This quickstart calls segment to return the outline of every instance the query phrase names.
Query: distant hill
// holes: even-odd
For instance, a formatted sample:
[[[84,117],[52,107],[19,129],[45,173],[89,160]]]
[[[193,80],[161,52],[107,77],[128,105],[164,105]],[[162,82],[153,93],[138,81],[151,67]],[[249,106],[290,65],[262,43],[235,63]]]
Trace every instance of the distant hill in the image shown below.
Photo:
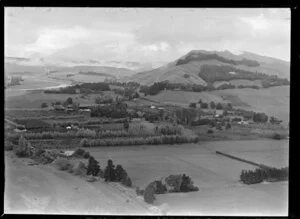
[[[241,74],[238,78],[232,77],[234,79],[244,79],[242,75],[247,75],[246,79],[256,80],[257,79],[262,79],[254,76],[258,74],[265,74],[271,76],[276,76],[280,78],[290,79],[290,64],[282,60],[258,55],[253,53],[243,52],[242,54],[236,55],[228,51],[215,51],[195,50],[172,62],[150,71],[146,71],[138,73],[130,77],[125,77],[120,81],[133,81],[145,85],[149,85],[155,83],[155,82],[168,81],[172,83],[193,84],[207,86],[208,82],[214,81],[210,76],[210,81],[207,81],[207,76],[205,79],[200,72],[203,65],[208,66],[214,70],[222,69],[222,74],[227,74],[228,76],[230,72]],[[216,76],[221,80],[219,72],[216,72]]]

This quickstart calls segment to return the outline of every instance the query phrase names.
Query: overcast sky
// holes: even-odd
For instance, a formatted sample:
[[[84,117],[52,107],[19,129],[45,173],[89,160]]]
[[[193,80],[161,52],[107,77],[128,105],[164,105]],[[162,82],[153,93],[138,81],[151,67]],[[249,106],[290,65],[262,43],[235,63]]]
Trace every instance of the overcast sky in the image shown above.
[[[67,59],[82,60],[92,59],[97,60],[108,60],[150,62],[161,61],[166,62],[172,61],[192,50],[200,49],[213,50],[228,50],[234,52],[247,51],[278,58],[289,61],[290,57],[290,9],[186,9],[168,9],[115,8],[5,8],[5,56]]]

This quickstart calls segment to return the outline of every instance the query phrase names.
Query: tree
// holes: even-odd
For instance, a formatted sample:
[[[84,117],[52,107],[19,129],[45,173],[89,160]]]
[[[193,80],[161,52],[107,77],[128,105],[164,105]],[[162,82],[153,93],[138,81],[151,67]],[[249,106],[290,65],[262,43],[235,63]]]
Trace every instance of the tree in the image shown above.
[[[227,104],[228,109],[233,109],[232,104],[230,103]]]
[[[113,163],[114,162],[110,159],[109,159],[106,167],[104,173],[105,182],[108,182],[106,181],[110,182],[110,181],[114,182],[115,180],[115,169]]]
[[[268,116],[264,113],[254,113],[253,117],[253,121],[256,122],[264,123],[268,121]]]
[[[89,157],[89,160],[87,170],[87,175],[90,175],[97,176],[100,170],[100,167],[98,161],[95,160],[94,157],[90,156],[92,157]]]
[[[41,104],[41,108],[47,108],[48,106],[48,104],[44,102]]]
[[[150,183],[146,188],[144,192],[144,201],[148,203],[148,204],[152,204],[154,202],[155,198],[154,194],[155,192],[155,188],[153,184],[154,183]]]
[[[190,103],[189,106],[191,108],[196,108],[196,103]]]
[[[202,104],[202,99],[199,99],[198,103],[201,104]]]
[[[130,177],[128,175],[126,171],[124,170],[121,174],[121,184],[126,185],[124,186],[130,187],[132,186],[132,182]]]
[[[222,105],[220,104],[222,103],[218,103],[216,106],[216,109],[221,110],[219,109],[223,109]]]
[[[166,185],[163,184],[161,180],[156,180],[155,182],[154,180],[155,186],[155,194],[163,194],[167,192],[167,190]]]
[[[13,150],[18,157],[29,157],[33,155],[32,151],[30,150],[31,144],[30,146],[30,142],[28,142],[22,135],[19,139],[19,140],[18,144],[13,146]]]
[[[215,109],[216,105],[213,101],[211,101],[210,106],[212,109]]]
[[[73,99],[70,97],[68,97],[64,103],[63,105],[66,106],[73,104]]]
[[[204,109],[208,109],[208,104],[204,102],[201,103],[201,108]]]
[[[115,171],[115,180],[118,182],[120,182],[122,178],[123,174],[124,170],[125,171],[121,165],[117,165]]]
[[[232,128],[231,127],[231,124],[229,123],[227,123],[225,128],[228,129]]]
[[[129,128],[129,124],[127,120],[125,120],[123,124],[124,129],[125,129],[127,132]]]

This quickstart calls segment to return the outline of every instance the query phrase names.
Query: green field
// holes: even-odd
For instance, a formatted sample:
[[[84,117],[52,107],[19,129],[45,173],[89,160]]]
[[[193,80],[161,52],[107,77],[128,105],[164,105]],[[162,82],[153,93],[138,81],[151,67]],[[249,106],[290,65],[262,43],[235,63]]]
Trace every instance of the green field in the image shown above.
[[[216,154],[214,150],[217,150],[241,156],[246,159],[264,163],[268,165],[279,166],[286,166],[288,162],[288,142],[284,141],[260,140],[262,141],[234,141],[208,142],[195,144],[173,145],[168,145],[156,147],[146,146],[135,147],[93,148],[86,149],[100,162],[100,166],[105,166],[106,160],[110,158],[117,164],[121,163],[128,172],[134,184],[143,188],[152,181],[173,174],[184,173],[190,176],[194,182],[195,186],[199,187],[199,192],[157,195],[157,203],[164,207],[168,215],[176,214],[193,215],[222,215],[249,214],[254,215],[258,213],[261,215],[287,215],[287,210],[288,186],[286,182],[282,182],[269,184],[261,184],[248,186],[244,185],[239,182],[239,176],[242,169],[255,169],[255,166],[227,158]]]
[[[156,95],[152,96],[147,96],[146,98],[163,103],[167,103],[185,107],[188,107],[189,104],[193,102],[198,102],[200,98],[204,102],[212,102],[210,101],[218,102],[231,103],[233,107],[241,108],[258,112],[264,112],[271,116],[275,116],[282,120],[283,120],[283,124],[287,125],[289,121],[289,100],[290,96],[289,92],[290,86],[279,86],[265,89],[251,89],[249,88],[239,89],[217,90],[209,92],[196,92],[174,91],[165,90]]]

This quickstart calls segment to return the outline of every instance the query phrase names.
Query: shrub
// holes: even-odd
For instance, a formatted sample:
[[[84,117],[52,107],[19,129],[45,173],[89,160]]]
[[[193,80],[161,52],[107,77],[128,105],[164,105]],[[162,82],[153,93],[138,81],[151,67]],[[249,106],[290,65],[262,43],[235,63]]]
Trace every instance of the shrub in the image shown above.
[[[208,129],[207,132],[209,134],[211,134],[215,132],[211,129]]]
[[[231,124],[229,123],[226,124],[226,129],[230,129],[231,128]]]
[[[85,176],[87,172],[87,168],[85,164],[83,162],[79,162],[77,166],[74,168],[73,169],[73,174],[76,175],[81,176]]]
[[[143,196],[145,191],[141,189],[138,187],[136,189],[136,194],[140,196]]]
[[[275,132],[272,136],[272,139],[279,140],[283,139],[282,138],[280,134],[276,133]]]
[[[18,145],[14,145],[13,150],[18,157],[28,157],[32,156],[32,151],[30,150],[31,144],[30,146],[30,142],[28,142],[22,135],[19,139]]]
[[[72,156],[77,157],[83,157],[83,156],[85,152],[85,150],[80,148],[76,150],[75,151],[72,155]]]
[[[15,146],[12,142],[8,141],[5,141],[4,146],[5,150],[9,151],[13,150],[13,149]]]
[[[155,199],[154,192],[155,194],[155,189],[153,184],[151,182],[146,188],[144,192],[144,201],[148,203],[149,204],[153,204],[153,203]]]
[[[98,161],[95,160],[94,157],[89,157],[88,165],[87,170],[87,175],[97,176],[99,172],[100,168]]]
[[[58,169],[63,171],[68,170],[74,167],[73,166],[73,165],[68,159],[64,158],[59,158],[55,161],[55,165],[56,165]]]
[[[41,104],[41,108],[47,108],[48,106],[48,104],[44,102],[44,103]]]
[[[35,150],[33,154],[33,157],[39,157],[44,153],[46,152],[45,149],[39,148]]]
[[[121,180],[121,184],[127,186],[127,187],[131,187],[132,186],[132,182],[130,177],[128,176],[126,172],[125,173],[124,172]]]
[[[182,179],[181,175],[172,175],[168,176],[165,180],[167,184],[170,188],[170,191],[173,192],[180,192],[180,188],[182,180]]]
[[[193,182],[190,177],[185,175],[184,173],[182,177],[182,182],[180,186],[180,191],[182,192],[197,191],[199,190],[197,186],[196,188],[193,184]]]
[[[155,194],[163,194],[167,192],[167,188],[165,184],[163,184],[161,180],[156,180],[155,182],[154,180],[155,186]]]

